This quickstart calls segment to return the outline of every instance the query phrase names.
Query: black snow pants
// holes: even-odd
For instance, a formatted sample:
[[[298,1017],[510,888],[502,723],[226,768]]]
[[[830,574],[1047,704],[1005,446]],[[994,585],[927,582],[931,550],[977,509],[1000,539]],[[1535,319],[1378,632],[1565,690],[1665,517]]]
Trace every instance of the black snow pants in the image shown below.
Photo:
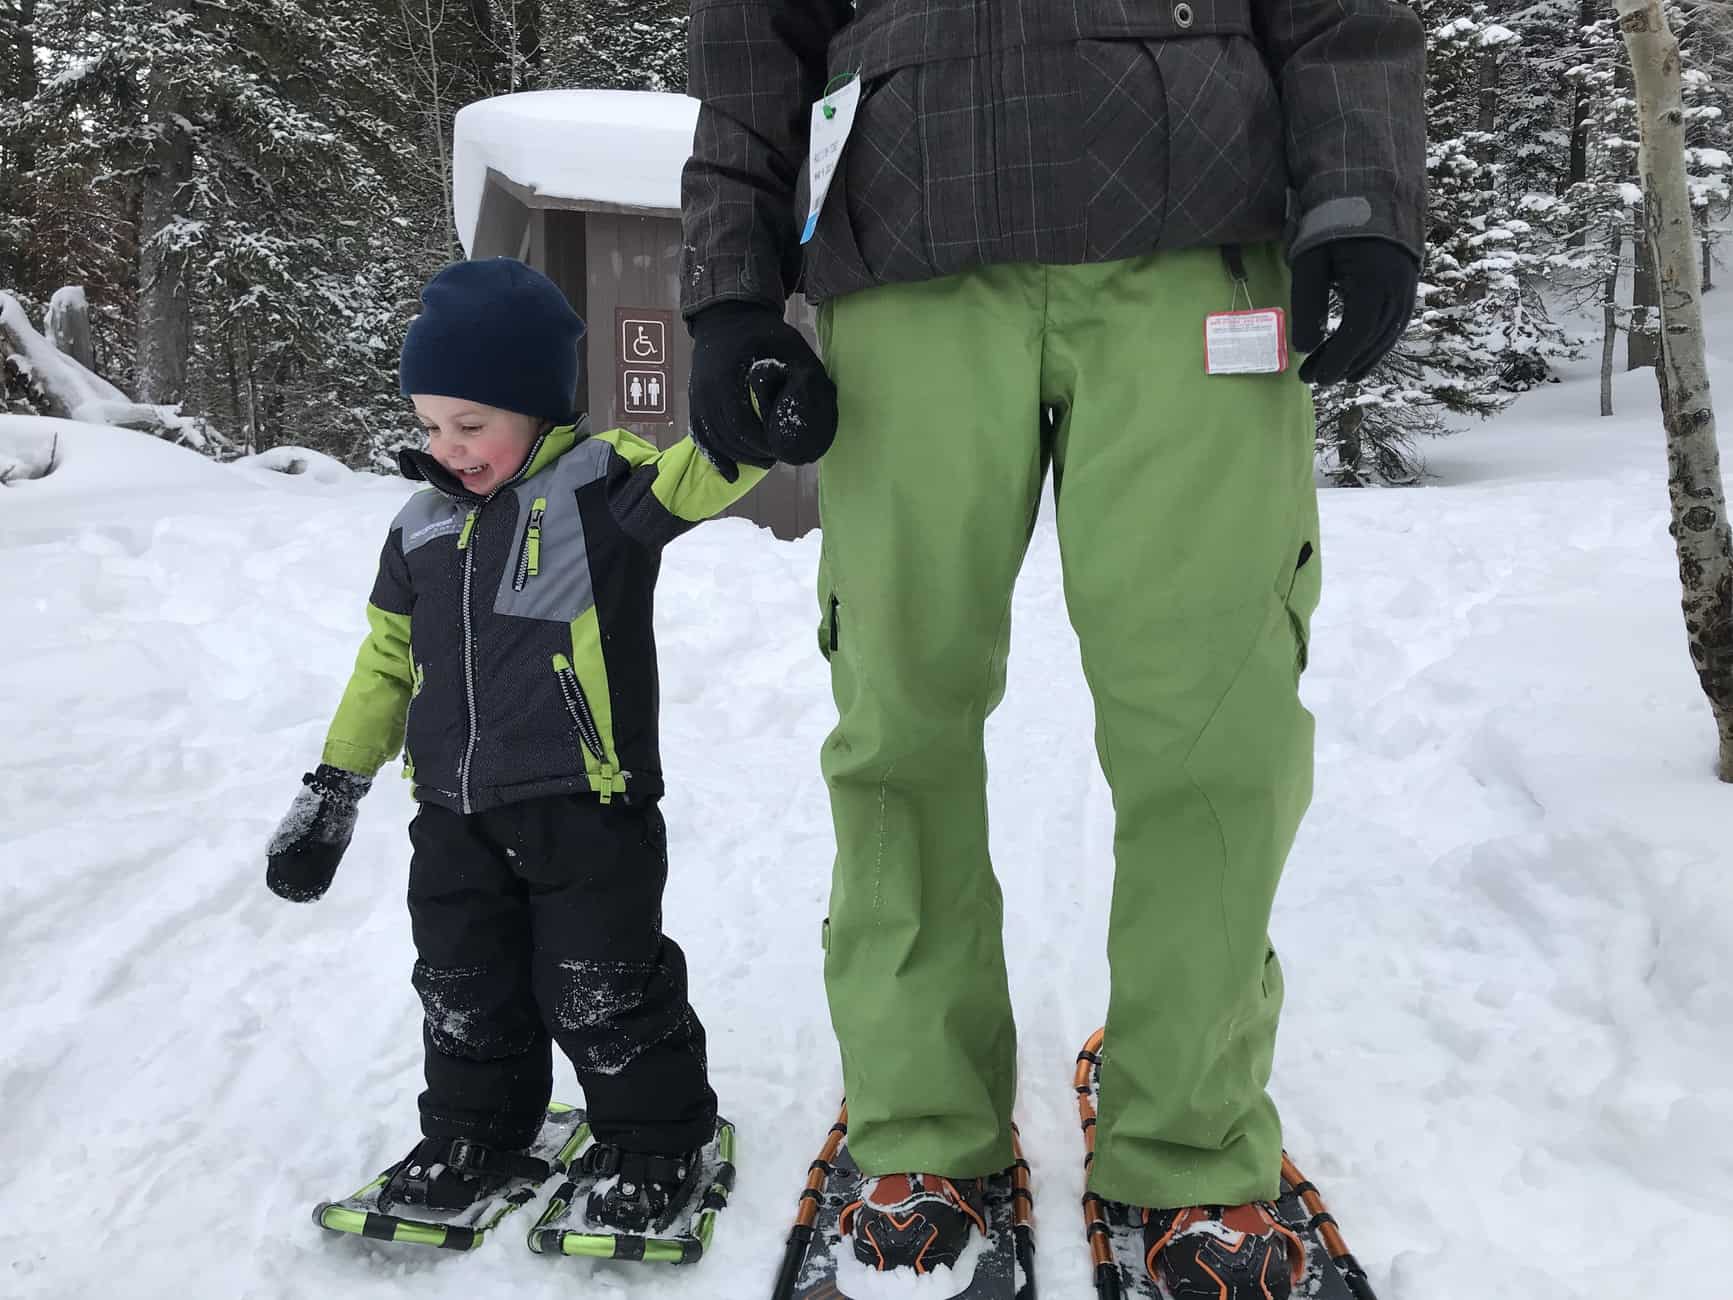
[[[667,874],[665,826],[654,803],[601,802],[592,794],[536,798],[467,816],[424,803],[409,828],[413,848],[408,897],[417,956],[412,978],[423,1003],[426,1089],[419,1100],[424,1136],[461,1136],[503,1148],[525,1147],[538,1133],[552,1087],[551,1043],[556,1041],[575,1067],[596,1138],[628,1150],[674,1155],[701,1146],[713,1135],[717,1101],[707,1081],[704,1031],[688,1003],[685,956],[661,931],[661,900]]]

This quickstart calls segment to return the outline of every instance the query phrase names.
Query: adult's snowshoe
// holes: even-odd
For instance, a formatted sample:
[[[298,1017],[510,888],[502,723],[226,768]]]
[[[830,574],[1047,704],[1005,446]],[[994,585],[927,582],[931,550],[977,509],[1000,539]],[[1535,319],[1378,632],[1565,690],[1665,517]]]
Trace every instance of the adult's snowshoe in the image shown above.
[[[545,1185],[561,1173],[590,1138],[583,1110],[554,1102],[535,1141],[525,1152],[506,1152],[462,1139],[424,1139],[403,1159],[392,1165],[352,1196],[333,1202],[321,1202],[313,1212],[314,1223],[326,1230],[380,1240],[464,1250],[476,1249],[504,1217],[537,1197]]]
[[[1263,1284],[1273,1300],[1291,1296],[1308,1300],[1376,1300],[1363,1269],[1351,1254],[1317,1190],[1284,1153],[1279,1197],[1272,1205],[1213,1210],[1205,1207],[1148,1213],[1087,1193],[1082,1204],[1099,1300],[1195,1300],[1239,1300],[1243,1296],[1264,1300]],[[1097,1029],[1079,1054],[1074,1080],[1085,1145],[1085,1171],[1093,1161],[1097,1095],[1104,1032]],[[1267,1266],[1248,1266],[1254,1252],[1246,1247],[1257,1246]],[[1293,1270],[1295,1242],[1303,1248],[1303,1267]],[[1237,1250],[1246,1250],[1242,1263],[1234,1263]],[[1262,1226],[1265,1214],[1274,1226]]]
[[[1254,1203],[1230,1207],[1197,1207],[1142,1211],[1142,1238],[1146,1274],[1158,1282],[1177,1300],[1290,1300],[1293,1287],[1305,1277],[1305,1246],[1296,1233],[1280,1222],[1271,1206]]]
[[[849,1300],[850,1286],[879,1270],[877,1260],[899,1265],[911,1253],[917,1259],[934,1226],[949,1243],[964,1242],[953,1263],[956,1300],[1035,1300],[1033,1210],[1028,1166],[1013,1126],[1013,1166],[982,1181],[977,1202],[957,1180],[950,1180],[959,1195],[954,1203],[939,1181],[905,1175],[873,1180],[864,1179],[846,1147],[847,1113],[845,1106],[811,1166],[771,1300]],[[859,1254],[856,1248],[870,1226],[876,1247]],[[967,1204],[984,1218],[984,1233],[968,1221]],[[939,1241],[930,1243],[925,1263],[937,1267]]]

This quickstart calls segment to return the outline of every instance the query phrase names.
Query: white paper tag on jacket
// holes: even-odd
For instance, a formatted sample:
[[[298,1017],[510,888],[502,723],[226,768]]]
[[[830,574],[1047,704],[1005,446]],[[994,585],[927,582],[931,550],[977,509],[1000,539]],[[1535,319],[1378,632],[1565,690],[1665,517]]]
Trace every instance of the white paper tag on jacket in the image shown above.
[[[832,179],[852,126],[860,96],[860,78],[854,75],[848,82],[813,105],[809,136],[809,209],[799,242],[804,245],[812,239]]]
[[[1205,343],[1206,374],[1229,374],[1278,373],[1287,369],[1287,347],[1284,312],[1278,308],[1214,313],[1206,316]]]

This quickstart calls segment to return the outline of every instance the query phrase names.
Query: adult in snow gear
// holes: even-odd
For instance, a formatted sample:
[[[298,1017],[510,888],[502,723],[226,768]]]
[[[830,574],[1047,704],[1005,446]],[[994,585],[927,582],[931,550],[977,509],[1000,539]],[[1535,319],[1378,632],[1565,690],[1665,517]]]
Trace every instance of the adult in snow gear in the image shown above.
[[[1277,880],[1311,793],[1313,725],[1297,693],[1320,583],[1311,396],[1296,369],[1209,374],[1203,350],[1207,317],[1234,309],[1294,306],[1288,263],[1345,240],[1378,242],[1418,261],[1424,241],[1424,31],[1413,9],[1394,0],[1205,0],[1132,6],[1114,0],[694,0],[688,87],[702,104],[683,183],[686,315],[741,300],[778,315],[797,287],[819,305],[824,358],[837,390],[838,432],[821,476],[820,644],[829,660],[839,720],[822,753],[837,841],[824,969],[850,1111],[849,1148],[868,1175],[913,1169],[977,1178],[1010,1165],[1016,1051],[1002,952],[1002,902],[988,853],[983,725],[1003,694],[1011,596],[1050,468],[1069,611],[1093,697],[1099,757],[1113,792],[1115,883],[1109,931],[1111,1057],[1105,1062],[1092,1194],[1135,1206],[1238,1205],[1278,1194],[1282,1132],[1267,1085],[1284,985],[1266,933]],[[859,100],[807,244],[796,226],[811,206],[810,106],[854,76]],[[1354,305],[1334,370],[1369,365],[1390,313]],[[1321,277],[1355,295],[1379,276],[1379,254],[1329,253]],[[1219,250],[1238,245],[1248,275],[1237,284]]]
[[[400,390],[405,396],[430,395],[457,397],[560,424],[570,423],[577,409],[578,347],[586,326],[551,279],[514,258],[497,257],[453,263],[434,276],[421,293],[422,310],[408,329],[400,358]]]
[[[693,351],[689,389],[693,437],[727,480],[734,481],[738,464],[766,467],[776,461],[801,465],[819,460],[830,447],[836,428],[836,391],[823,366],[803,336],[777,312],[754,303],[730,302],[713,306],[692,321]]]
[[[1066,600],[1094,698],[1097,744],[1114,796],[1117,873],[1107,934],[1111,1036],[1093,1191],[1135,1205],[1232,1204],[1274,1196],[1281,1149],[1279,1118],[1266,1090],[1284,984],[1266,930],[1284,859],[1311,794],[1313,722],[1296,690],[1321,568],[1310,394],[1294,373],[1208,375],[1201,321],[1240,291],[1216,249],[1194,249],[1093,266],[996,265],[929,283],[889,286],[835,300],[819,317],[843,423],[820,479],[822,636],[840,719],[821,754],[837,836],[824,971],[850,1112],[849,1145],[866,1173],[916,1169],[968,1178],[1007,1167],[1016,1074],[1015,1032],[1002,955],[1000,894],[989,855],[982,723],[1004,692],[1011,594],[1051,464]],[[1243,249],[1246,290],[1256,304],[1286,302],[1289,282],[1278,248]]]
[[[923,1275],[938,1267],[954,1267],[974,1233],[987,1234],[985,1187],[983,1179],[957,1179],[917,1173],[865,1177],[858,1198],[843,1209],[838,1225],[843,1235],[852,1238],[856,1259],[878,1271],[906,1268]]]
[[[668,1227],[672,1216],[685,1208],[701,1170],[701,1148],[678,1154],[660,1154],[626,1150],[599,1141],[583,1154],[580,1172],[598,1177],[587,1198],[586,1212],[591,1222],[618,1232],[638,1234],[659,1233]]]
[[[1299,1237],[1279,1221],[1269,1204],[1252,1203],[1231,1207],[1195,1207],[1143,1211],[1142,1222],[1145,1267],[1150,1279],[1164,1285],[1171,1300],[1286,1300],[1305,1275],[1305,1248]]]
[[[543,1181],[555,1171],[548,1162],[520,1151],[499,1150],[464,1138],[431,1137],[422,1139],[391,1171],[377,1198],[382,1212],[405,1206],[439,1210],[462,1210],[497,1191],[512,1177]]]
[[[1349,238],[1317,245],[1296,257],[1293,262],[1292,339],[1295,349],[1312,354],[1300,365],[1300,378],[1307,383],[1330,384],[1361,381],[1400,339],[1413,313],[1420,264],[1409,250],[1382,239]],[[1333,286],[1344,304],[1340,326],[1326,338],[1330,291]]]
[[[580,795],[525,800],[468,816],[425,802],[412,824],[409,904],[417,956],[412,978],[424,1006],[426,1090],[420,1098],[423,1131],[430,1136],[467,1137],[497,1148],[519,1149],[535,1138],[552,1091],[551,1044],[556,1043],[571,1061],[585,1094],[590,1127],[598,1141],[648,1153],[680,1155],[704,1144],[716,1130],[716,1099],[706,1080],[704,1030],[687,1002],[685,956],[659,925],[667,869],[663,821],[654,803],[611,802]]]
[[[275,894],[292,902],[315,901],[326,892],[351,838],[358,814],[358,802],[369,790],[372,778],[324,763],[302,777],[303,786],[267,846],[267,885]]]

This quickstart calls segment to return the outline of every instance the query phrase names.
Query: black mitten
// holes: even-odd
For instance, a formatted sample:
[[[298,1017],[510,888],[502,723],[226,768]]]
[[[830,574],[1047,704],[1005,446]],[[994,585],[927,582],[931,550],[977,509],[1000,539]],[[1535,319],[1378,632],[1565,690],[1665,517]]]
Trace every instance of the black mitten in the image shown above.
[[[1411,252],[1399,245],[1372,237],[1346,237],[1320,244],[1301,254],[1292,264],[1292,296],[1291,337],[1295,348],[1309,353],[1298,375],[1306,383],[1327,384],[1362,380],[1401,338],[1414,307],[1420,266]],[[1330,289],[1334,287],[1343,303],[1341,325],[1326,338]]]
[[[773,463],[806,464],[822,458],[836,436],[837,393],[823,366],[802,334],[767,305],[729,300],[706,309],[693,318],[693,350],[689,395],[693,439],[729,482],[737,480],[739,462],[766,468]]]
[[[370,789],[371,778],[321,763],[314,772],[303,775],[304,790],[300,791],[267,846],[267,885],[274,893],[287,900],[301,902],[317,900],[327,890],[352,835],[357,817],[359,799]]]

